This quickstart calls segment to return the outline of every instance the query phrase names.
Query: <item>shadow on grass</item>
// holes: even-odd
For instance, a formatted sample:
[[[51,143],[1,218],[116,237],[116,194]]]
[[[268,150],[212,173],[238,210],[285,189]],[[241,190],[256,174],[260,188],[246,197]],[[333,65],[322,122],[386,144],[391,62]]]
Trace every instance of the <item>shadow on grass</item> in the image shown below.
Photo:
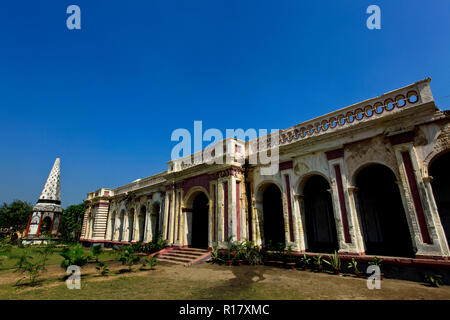
[[[233,274],[234,278],[225,281],[224,285],[217,286],[210,288],[201,290],[201,295],[218,298],[217,297],[218,294],[222,296],[231,293],[241,293],[245,292],[250,289],[253,285],[266,279],[264,276],[266,269],[252,266],[253,267],[245,267],[229,266],[231,267],[224,267],[229,269]]]

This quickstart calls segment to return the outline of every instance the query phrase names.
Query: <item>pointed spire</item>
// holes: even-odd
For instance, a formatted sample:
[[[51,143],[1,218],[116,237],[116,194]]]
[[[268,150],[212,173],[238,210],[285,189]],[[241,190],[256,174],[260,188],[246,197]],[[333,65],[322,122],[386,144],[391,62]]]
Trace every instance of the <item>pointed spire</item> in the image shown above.
[[[38,203],[52,203],[59,204],[61,203],[60,190],[60,158],[58,157],[55,161],[51,171],[49,175],[45,185],[39,198]]]
[[[60,158],[58,157],[55,161],[51,171],[47,179],[46,183],[38,200],[36,205],[32,208],[34,212],[62,212],[60,192]]]

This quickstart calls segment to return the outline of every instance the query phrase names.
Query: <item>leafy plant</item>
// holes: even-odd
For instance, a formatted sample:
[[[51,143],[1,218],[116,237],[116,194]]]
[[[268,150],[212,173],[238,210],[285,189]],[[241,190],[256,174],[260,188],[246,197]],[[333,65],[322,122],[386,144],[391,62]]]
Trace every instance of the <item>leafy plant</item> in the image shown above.
[[[66,270],[70,265],[75,265],[79,267],[81,267],[87,264],[89,259],[89,256],[85,254],[84,248],[79,244],[77,244],[70,247],[65,247],[60,254],[64,259],[61,263],[61,267]]]
[[[339,273],[341,270],[341,260],[337,252],[335,250],[334,255],[330,256],[329,257],[330,260],[323,260],[326,264],[330,265],[335,273]]]
[[[92,247],[90,251],[92,258],[96,261],[94,262],[99,263],[99,256],[102,252],[103,253],[102,247],[100,245],[96,245]]]
[[[98,262],[96,268],[100,275],[105,276],[107,276],[109,272],[110,271],[108,267],[109,265],[103,262]]]
[[[49,255],[54,252],[55,245],[50,243],[45,246],[42,250],[38,251],[38,257],[33,258],[28,250],[24,250],[22,254],[19,258],[19,260],[16,264],[15,272],[26,273],[28,274],[29,281],[29,285],[33,286],[36,284],[39,277],[42,272],[46,271],[46,265]],[[16,286],[25,279],[25,277],[16,281]]]
[[[378,257],[375,256],[368,264],[371,265],[375,265],[379,267],[380,267],[383,260],[378,258]]]
[[[155,254],[153,257],[149,258],[150,257],[145,257],[144,260],[144,262],[141,268],[148,266],[151,269],[149,270],[153,270],[154,268],[157,264],[157,262],[159,254]]]
[[[222,259],[218,249],[217,248],[213,248],[211,252],[211,261],[214,263],[223,262],[224,260]]]
[[[358,264],[356,260],[353,257],[351,261],[351,262],[348,263],[347,268],[351,270],[356,274],[354,275],[359,275],[361,273],[358,269],[357,264]]]
[[[135,250],[136,249],[131,246],[124,246],[126,247],[119,248],[115,247],[115,252],[118,257],[118,259],[122,264],[123,265],[127,265],[128,267],[128,271],[132,271],[132,266],[136,264],[140,261],[140,257],[135,255]]]
[[[313,258],[313,262],[316,266],[318,271],[321,271],[323,268],[323,257],[320,255],[318,255]]]
[[[260,251],[260,247],[255,245],[250,241],[246,241],[245,243],[244,260],[245,262],[251,265],[261,264],[262,262],[262,255]]]
[[[306,254],[302,254],[304,255],[300,258],[300,262],[302,263],[304,269],[305,269],[309,266],[311,262],[311,258],[309,258]]]
[[[430,286],[434,287],[438,287],[443,284],[442,277],[441,275],[427,274],[425,275],[425,279],[430,285]]]

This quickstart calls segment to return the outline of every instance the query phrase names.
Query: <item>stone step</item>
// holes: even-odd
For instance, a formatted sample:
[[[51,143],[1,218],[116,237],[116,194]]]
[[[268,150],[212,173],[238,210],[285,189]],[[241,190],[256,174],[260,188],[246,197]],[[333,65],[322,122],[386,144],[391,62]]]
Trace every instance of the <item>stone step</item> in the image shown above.
[[[182,250],[171,250],[166,253],[170,254],[172,253],[188,255],[193,257],[197,257],[202,255],[206,253],[207,252],[194,252]]]
[[[209,251],[207,249],[193,248],[176,248],[176,250],[190,251],[193,252],[205,252],[205,253]]]
[[[187,263],[173,260],[169,260],[165,259],[163,257],[157,260],[160,262],[164,262],[174,264],[184,265]]]
[[[173,252],[169,252],[164,255],[164,256],[169,257],[177,257],[184,258],[190,260],[194,260],[202,256],[203,255],[192,255],[181,253]]]
[[[163,255],[163,256],[158,258],[158,260],[165,261],[176,261],[184,263],[188,263],[192,261],[191,259],[182,258],[178,257]]]
[[[207,258],[210,253],[208,250],[195,248],[173,248],[161,254],[158,258],[159,261],[178,264],[181,264],[185,266],[189,266],[195,263],[198,263],[198,261],[202,261]]]

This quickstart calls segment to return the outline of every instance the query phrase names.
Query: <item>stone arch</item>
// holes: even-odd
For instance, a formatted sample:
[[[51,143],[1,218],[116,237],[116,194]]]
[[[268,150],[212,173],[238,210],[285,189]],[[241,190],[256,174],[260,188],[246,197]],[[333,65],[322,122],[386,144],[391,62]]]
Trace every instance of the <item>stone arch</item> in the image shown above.
[[[443,128],[442,128],[441,132],[438,136],[433,143],[433,148],[431,152],[427,155],[423,161],[424,176],[428,176],[430,172],[428,172],[432,162],[440,156],[450,151],[450,124],[448,124]]]
[[[373,165],[380,165],[388,168],[396,178],[396,181],[400,181],[397,168],[393,168],[392,166],[385,162],[377,160],[369,160],[362,162],[359,166],[350,173],[350,177],[351,177],[349,181],[353,187],[354,186],[356,185],[356,180],[358,173],[365,169],[366,168]]]
[[[331,182],[329,178],[325,173],[318,171],[311,171],[301,176],[295,186],[295,189],[298,195],[303,195],[305,185],[310,178],[314,176],[319,176],[323,178],[327,181],[330,186],[331,184]]]
[[[376,163],[367,166],[363,166],[356,174],[355,179],[355,198],[358,208],[358,217],[362,227],[362,233],[367,255],[374,255],[399,256],[412,257],[414,252],[410,231],[400,192],[395,174],[388,166]]]
[[[258,216],[259,224],[258,223],[259,232],[261,236],[262,244],[267,246],[270,242],[274,245],[281,243],[286,244],[286,235],[285,224],[286,224],[284,211],[283,190],[279,184],[272,180],[266,180],[261,182],[256,189],[256,203],[255,205],[258,212]]]
[[[433,196],[437,209],[442,227],[448,243],[450,246],[450,166],[450,149],[443,150],[429,161],[428,173],[432,177],[431,184]]]
[[[204,187],[198,186],[191,188],[184,198],[184,206],[183,210],[186,214],[187,238],[187,244],[193,247],[203,248],[207,248],[209,244],[209,208],[210,200],[208,192]]]
[[[333,207],[332,198],[329,191],[331,187],[328,179],[322,174],[311,174],[303,180],[303,187],[301,191],[304,214],[307,250],[311,252],[321,252],[332,253],[339,250],[337,235],[337,229]]]

